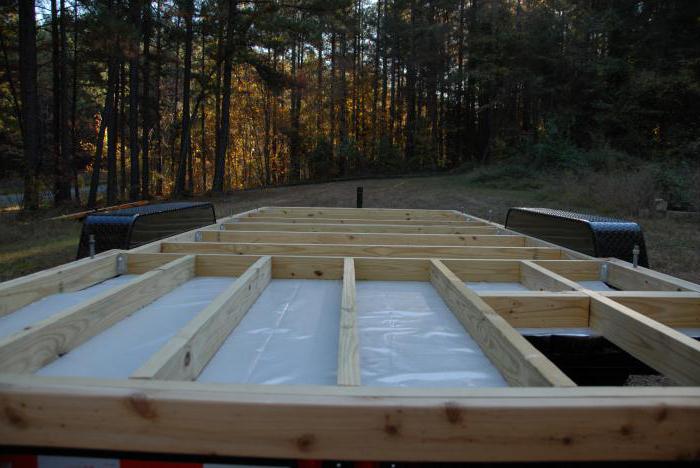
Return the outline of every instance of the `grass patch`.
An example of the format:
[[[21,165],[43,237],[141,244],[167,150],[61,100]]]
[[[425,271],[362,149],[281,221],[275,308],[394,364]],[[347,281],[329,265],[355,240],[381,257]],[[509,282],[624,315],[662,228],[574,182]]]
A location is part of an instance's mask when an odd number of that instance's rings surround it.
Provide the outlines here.
[[[617,179],[608,173],[585,176],[563,175],[541,176],[531,188],[523,188],[521,181],[512,182],[516,173],[507,168],[505,180],[499,180],[492,171],[486,179],[491,181],[484,185],[473,180],[486,180],[477,174],[461,174],[445,176],[362,180],[254,190],[233,193],[222,197],[201,198],[197,201],[211,201],[215,204],[217,216],[221,217],[264,206],[308,206],[355,207],[356,187],[364,186],[364,206],[370,208],[462,209],[468,213],[500,223],[504,222],[508,208],[516,206],[534,206],[585,211],[623,217],[640,223],[644,230],[651,267],[700,284],[700,240],[697,223],[645,218],[638,218],[639,197],[648,197],[649,188],[632,177]],[[0,221],[0,280],[10,279],[74,260],[79,239],[81,223],[72,221]],[[40,215],[47,218],[56,213],[44,212]]]
[[[72,261],[75,257],[80,234],[81,224],[74,221],[14,220],[4,220],[0,225],[0,237],[3,241],[0,247],[0,282]]]

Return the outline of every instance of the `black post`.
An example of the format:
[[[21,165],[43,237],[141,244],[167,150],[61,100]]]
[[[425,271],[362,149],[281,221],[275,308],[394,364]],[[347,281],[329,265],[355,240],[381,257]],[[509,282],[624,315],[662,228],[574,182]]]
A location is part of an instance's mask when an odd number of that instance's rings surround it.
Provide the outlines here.
[[[357,200],[356,202],[357,208],[362,208],[363,206],[363,187],[359,186],[361,187],[357,187]]]

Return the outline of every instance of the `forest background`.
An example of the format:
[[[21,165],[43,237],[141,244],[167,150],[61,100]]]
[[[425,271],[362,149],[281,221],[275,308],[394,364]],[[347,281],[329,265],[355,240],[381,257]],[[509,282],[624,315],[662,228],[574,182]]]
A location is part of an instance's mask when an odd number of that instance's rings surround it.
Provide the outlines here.
[[[39,0],[20,0],[0,5],[0,193],[32,210],[46,204],[91,206],[156,197],[183,197],[260,187],[361,176],[452,171],[474,173],[468,183],[491,183],[526,188],[547,183],[587,184],[607,179],[607,190],[629,192],[624,209],[631,212],[650,205],[654,198],[663,197],[677,210],[698,208],[700,132],[700,2],[692,0],[644,1],[618,0]]]

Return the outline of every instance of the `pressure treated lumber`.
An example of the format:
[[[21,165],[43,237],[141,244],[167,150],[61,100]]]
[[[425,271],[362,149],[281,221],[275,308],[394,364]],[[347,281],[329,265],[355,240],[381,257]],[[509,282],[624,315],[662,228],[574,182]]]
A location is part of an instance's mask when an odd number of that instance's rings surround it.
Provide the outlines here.
[[[271,276],[271,257],[262,257],[257,261],[239,278],[216,298],[158,351],[141,367],[132,374],[130,378],[172,380],[195,380],[232,331],[240,322],[250,308],[270,282]]]
[[[474,292],[470,289],[439,260],[431,260],[431,282],[445,302],[472,337],[479,345],[484,353],[498,369],[511,386],[551,386],[572,387],[576,384],[530,344],[512,327]]]
[[[606,282],[618,289],[623,290],[636,290],[640,291],[644,290],[667,291],[691,291],[700,292],[700,286],[678,278],[641,267],[634,268],[627,262],[615,259],[611,259],[606,263],[607,267],[607,275]]]
[[[356,301],[356,289],[354,263],[352,258],[344,258],[343,285],[341,301],[338,356],[337,384],[341,386],[356,386],[361,385],[361,380],[357,318]]]
[[[485,235],[498,233],[498,228],[484,225],[446,226],[437,226],[410,224],[406,225],[386,224],[358,224],[363,222],[359,220],[357,224],[288,223],[279,222],[233,223],[227,223],[223,225],[225,230],[238,231],[275,231],[298,232],[346,232],[369,233],[412,233],[435,234],[464,234]]]
[[[208,242],[230,242],[279,244],[283,243],[296,244],[344,244],[367,245],[408,245],[461,246],[487,246],[524,247],[524,237],[509,235],[460,235],[438,234],[392,234],[356,233],[344,232],[340,233],[280,232],[250,231],[246,232],[224,231],[201,231],[201,241]]]
[[[485,226],[486,224],[478,221],[460,220],[419,219],[395,219],[381,218],[377,219],[369,218],[319,218],[307,217],[299,218],[277,217],[269,217],[262,215],[251,217],[243,217],[235,219],[233,223],[244,224],[271,223],[310,224],[334,225],[351,224],[378,225],[392,225],[411,226],[415,225],[447,227],[468,227]]]
[[[591,291],[585,291],[591,296],[590,313],[590,327],[633,356],[682,385],[700,385],[700,342],[693,339],[669,327],[647,317],[606,297]]]
[[[189,255],[175,260],[153,271],[144,274],[125,284],[109,290],[87,301],[58,313],[23,330],[0,340],[0,372],[15,373],[31,373],[48,364],[119,321],[190,279],[194,274],[194,256]]]
[[[8,314],[29,304],[52,294],[75,291],[85,288],[118,275],[116,261],[119,251],[110,250],[92,258],[87,258],[5,282],[0,283],[0,317]]]
[[[578,289],[579,285],[561,276],[556,275],[534,262],[528,261],[522,261],[520,265],[520,282],[529,289],[543,291],[572,291]]]
[[[697,459],[700,436],[700,390],[693,388],[593,388],[389,389],[354,387],[298,387],[270,385],[231,385],[133,380],[98,381],[78,378],[73,385],[63,379],[0,375],[0,396],[5,417],[0,418],[0,429],[4,444],[16,446],[63,447],[160,453],[270,457],[300,459],[356,459],[360,457],[378,461],[470,461],[653,460]]]
[[[263,216],[290,217],[294,218],[303,217],[349,219],[357,218],[370,219],[423,219],[446,220],[450,221],[461,220],[461,217],[456,212],[447,210],[408,209],[364,208],[341,208],[319,207],[265,207],[255,213],[251,214],[251,217]]]
[[[589,298],[586,294],[577,292],[564,293],[540,292],[536,291],[502,292],[478,292],[479,297],[497,313],[505,319],[510,326],[520,328],[564,328],[568,327],[581,328],[587,328],[589,321]]]
[[[700,293],[691,292],[643,291],[607,291],[598,293],[615,301],[667,326],[674,328],[700,328]]]
[[[569,280],[576,282],[581,281],[596,281],[601,280],[600,274],[601,270],[601,266],[605,263],[603,260],[587,260],[579,259],[577,260],[538,260],[534,262],[538,265]]]
[[[194,253],[224,253],[242,255],[293,255],[373,257],[424,258],[440,257],[455,258],[475,258],[536,259],[540,258],[551,259],[559,258],[560,250],[552,248],[526,247],[485,247],[463,246],[401,246],[330,244],[267,244],[245,243],[205,242],[165,242],[161,244],[162,252],[169,253],[175,252]]]

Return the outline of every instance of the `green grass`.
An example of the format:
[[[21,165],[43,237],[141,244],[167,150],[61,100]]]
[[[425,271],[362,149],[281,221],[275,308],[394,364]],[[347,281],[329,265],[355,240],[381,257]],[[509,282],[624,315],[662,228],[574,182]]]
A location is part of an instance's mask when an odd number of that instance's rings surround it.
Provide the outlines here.
[[[21,221],[12,221],[3,219],[0,225],[0,237],[3,241],[0,246],[0,280],[4,281],[65,263],[75,259],[81,224],[73,221],[45,221],[41,220]]]
[[[498,178],[489,178],[488,183],[484,183],[481,173],[446,176],[364,180],[253,190],[234,193],[224,197],[209,198],[216,206],[217,215],[221,217],[263,206],[355,206],[356,186],[364,186],[364,207],[447,209],[462,209],[471,214],[503,223],[509,206],[537,206],[588,211],[622,216],[640,223],[644,229],[650,262],[653,268],[700,284],[700,237],[697,223],[644,218],[639,218],[634,210],[636,199],[627,201],[626,194],[635,192],[608,180],[596,186],[593,181],[542,177],[534,182],[527,180],[511,184],[508,176],[497,185]],[[77,249],[81,224],[73,221],[35,221],[0,221],[0,280],[6,280],[74,260]],[[44,213],[47,218],[54,213]]]

